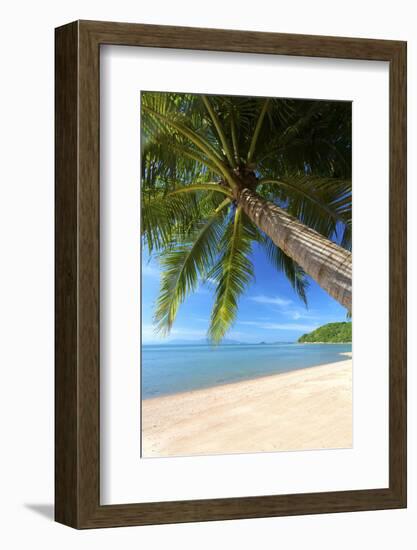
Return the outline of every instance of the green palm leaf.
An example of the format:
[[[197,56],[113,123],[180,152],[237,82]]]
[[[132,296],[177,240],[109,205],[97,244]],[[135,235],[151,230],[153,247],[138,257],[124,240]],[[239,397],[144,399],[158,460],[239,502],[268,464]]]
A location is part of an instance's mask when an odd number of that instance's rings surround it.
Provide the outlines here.
[[[143,104],[142,108],[143,112],[153,118],[162,123],[161,128],[165,125],[174,129],[187,138],[219,168],[222,173],[225,173],[226,169],[219,153],[201,136],[191,128],[177,119],[180,118],[172,114],[168,115],[156,111]]]
[[[219,137],[225,154],[231,166],[235,168],[235,163],[230,146],[226,137],[223,127],[221,123],[218,115],[210,100],[206,95],[202,95],[202,100],[208,112],[215,127]]]
[[[233,196],[231,192],[227,188],[223,187],[218,184],[214,183],[205,183],[203,184],[193,184],[175,189],[175,190],[170,192],[169,196],[177,195],[181,193],[187,193],[191,192],[204,191],[217,192],[227,196],[227,197],[232,198]]]
[[[204,209],[204,205],[198,202],[197,197],[191,194],[168,197],[163,192],[159,192],[150,197],[142,196],[141,210],[142,230],[142,236],[150,254],[155,251],[167,248],[174,238],[178,238],[188,233],[191,226],[197,219],[201,218]]]
[[[189,238],[190,230],[195,227],[199,220],[205,220],[215,212],[219,212],[230,200],[228,192],[222,193],[220,186],[212,184],[212,187],[203,184],[192,186],[175,188],[175,182],[167,183],[163,182],[161,189],[143,190],[141,207],[142,215],[142,235],[144,244],[148,249],[149,254],[171,248],[178,242]],[[174,191],[168,192],[164,190],[174,187]],[[227,199],[222,201],[222,197],[226,194]],[[212,193],[212,191],[219,191],[219,193]]]
[[[248,257],[251,250],[251,244],[255,234],[243,222],[243,214],[238,207],[234,212],[220,243],[220,257],[208,276],[216,282],[215,301],[211,316],[211,322],[209,330],[209,336],[214,343],[218,343],[222,339],[233,323],[236,316],[239,298],[245,290],[254,275],[253,266]]]
[[[250,145],[247,157],[247,162],[250,164],[252,161],[258,139],[267,110],[270,102],[270,98],[264,99],[264,101],[255,127]]]
[[[278,180],[271,180],[267,178],[260,180],[259,193],[265,198],[275,202],[284,208],[302,222],[330,239],[338,239],[343,247],[350,249],[351,232],[347,228],[351,226],[351,182],[347,180],[309,176],[304,175],[287,175]],[[339,238],[339,233],[343,233],[342,239]]]
[[[216,211],[207,219],[196,224],[186,241],[176,243],[170,248],[162,253],[160,257],[160,265],[162,270],[160,290],[156,306],[155,319],[157,330],[164,334],[169,333],[180,305],[188,294],[196,290],[200,278],[204,278],[213,265],[216,255],[216,244],[221,238],[223,227],[223,218],[222,211]]]
[[[280,249],[274,243],[269,237],[263,236],[260,242],[264,248],[267,255],[273,266],[285,274],[288,280],[301,300],[307,305],[307,291],[309,284],[305,273],[299,265],[295,262]]]
[[[294,176],[285,176],[279,180],[263,179],[259,181],[259,185],[276,185],[282,188],[284,196],[290,200],[293,197],[297,197],[301,201],[305,200],[321,209],[323,213],[328,215],[336,221],[347,223],[348,217],[344,214],[349,214],[350,210],[345,210],[345,206],[351,204],[351,182],[346,180],[340,180],[332,178],[326,178],[292,175]]]

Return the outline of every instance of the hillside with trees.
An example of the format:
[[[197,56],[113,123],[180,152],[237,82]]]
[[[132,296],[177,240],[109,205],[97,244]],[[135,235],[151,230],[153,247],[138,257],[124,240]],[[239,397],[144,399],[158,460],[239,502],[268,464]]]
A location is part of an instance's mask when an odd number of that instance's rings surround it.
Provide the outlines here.
[[[329,323],[320,327],[309,333],[302,336],[298,339],[298,343],[350,343],[352,340],[352,322],[337,322],[335,323]]]

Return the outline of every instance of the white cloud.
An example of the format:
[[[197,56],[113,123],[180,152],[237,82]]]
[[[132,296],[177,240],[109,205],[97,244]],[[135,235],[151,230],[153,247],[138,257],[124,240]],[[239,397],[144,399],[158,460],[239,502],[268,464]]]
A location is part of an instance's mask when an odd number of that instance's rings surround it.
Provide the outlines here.
[[[253,296],[249,298],[251,300],[257,303],[264,304],[268,304],[282,307],[287,306],[292,303],[292,300],[285,299],[278,297],[280,296],[271,297],[263,295],[256,295],[258,296]]]
[[[159,279],[160,273],[160,272],[158,268],[149,264],[144,264],[146,265],[142,265],[142,275],[150,277]]]
[[[295,323],[279,323],[260,321],[241,321],[237,324],[251,326],[266,330],[276,330],[299,331],[305,331],[307,332],[316,329],[318,325],[311,325]]]
[[[179,336],[187,338],[190,337],[197,337],[201,338],[206,336],[206,330],[199,329],[177,328],[173,328],[171,331],[171,335],[174,336]]]
[[[155,342],[168,341],[173,340],[178,338],[190,340],[197,339],[205,338],[207,333],[206,334],[206,330],[196,329],[189,329],[182,327],[177,327],[172,329],[169,335],[164,337],[155,330],[155,326],[151,324],[142,324],[142,340],[144,343],[151,342]]]
[[[310,320],[319,320],[319,317],[311,314],[312,312],[297,308],[293,301],[290,299],[282,298],[279,296],[274,296],[258,295],[248,298],[252,301],[260,304],[264,304],[278,307],[279,311],[287,317],[291,319],[296,321],[301,319]]]
[[[296,320],[302,319],[313,320],[319,320],[320,318],[319,316],[313,315],[309,312],[308,312],[301,310],[293,309],[295,310],[290,310],[286,311],[286,313],[291,319]]]

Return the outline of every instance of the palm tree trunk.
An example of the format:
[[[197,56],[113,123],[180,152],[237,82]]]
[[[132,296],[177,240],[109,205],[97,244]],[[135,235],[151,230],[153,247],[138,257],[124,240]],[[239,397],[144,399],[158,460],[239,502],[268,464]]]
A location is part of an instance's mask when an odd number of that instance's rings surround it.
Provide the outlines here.
[[[284,252],[290,257],[327,292],[350,312],[352,307],[352,257],[351,253],[324,237],[314,230],[308,227],[276,205],[265,200],[252,190],[245,188],[240,192],[238,203],[249,218],[260,229]]]

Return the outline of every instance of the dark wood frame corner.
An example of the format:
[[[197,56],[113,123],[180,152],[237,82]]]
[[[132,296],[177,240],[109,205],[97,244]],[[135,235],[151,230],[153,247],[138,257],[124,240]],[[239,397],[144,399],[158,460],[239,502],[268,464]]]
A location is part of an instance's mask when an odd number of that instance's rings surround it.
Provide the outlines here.
[[[56,29],[56,354],[56,428],[56,484],[55,517],[58,522],[77,528],[88,528],[278,516],[398,508],[406,507],[406,42],[296,35],[102,22],[77,21]],[[390,69],[390,184],[389,350],[389,488],[336,492],[117,505],[100,505],[99,490],[99,260],[99,47],[105,44],[316,57],[388,61]]]

